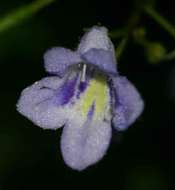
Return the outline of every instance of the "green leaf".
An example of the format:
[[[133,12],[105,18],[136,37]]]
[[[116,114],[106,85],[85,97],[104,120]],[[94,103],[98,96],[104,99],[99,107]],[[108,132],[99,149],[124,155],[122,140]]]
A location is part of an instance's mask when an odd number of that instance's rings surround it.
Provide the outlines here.
[[[147,14],[153,19],[163,28],[174,38],[175,38],[175,26],[172,24],[161,15],[153,8],[149,6],[145,6],[144,9]]]
[[[5,31],[14,26],[20,23],[26,19],[30,17],[40,10],[56,0],[37,0],[27,5],[25,5],[21,7],[16,9],[10,13],[9,13],[2,18],[0,20],[0,33]]]

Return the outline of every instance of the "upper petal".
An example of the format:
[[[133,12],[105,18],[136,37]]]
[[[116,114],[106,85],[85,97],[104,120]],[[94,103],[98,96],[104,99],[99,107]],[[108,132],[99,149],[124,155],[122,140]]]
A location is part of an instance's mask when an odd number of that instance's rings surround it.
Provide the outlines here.
[[[68,118],[71,110],[72,108],[71,100],[74,95],[73,92],[75,90],[76,80],[76,76],[72,76],[70,77],[61,79],[58,77],[48,77],[41,80],[37,82],[25,89],[23,91],[17,104],[17,109],[21,114],[25,116],[34,123],[39,126],[45,129],[55,129],[60,127],[64,125]],[[67,93],[70,92],[70,94]]]
[[[73,66],[78,63],[82,61],[81,60],[78,54],[78,53],[72,51],[68,49],[60,47],[56,47],[47,51],[44,55],[44,62],[46,70],[47,71],[50,73],[59,74],[57,75],[63,76],[66,71],[69,67]]]
[[[118,130],[125,130],[130,125],[139,117],[142,112],[144,108],[144,104],[143,100],[134,85],[131,82],[130,83],[126,77],[119,76],[121,77],[117,77],[113,78],[113,86],[115,98],[114,114],[113,123],[114,127]]]
[[[84,54],[86,52],[91,49],[96,49],[111,50],[111,51],[113,50],[113,46],[111,41],[108,36],[108,32],[106,28],[105,27],[101,27],[95,26],[91,28],[90,28],[84,35],[81,39],[80,43],[78,47],[78,51],[80,54]]]
[[[97,67],[102,71],[112,75],[116,75],[117,74],[116,67],[116,63],[115,58],[112,52],[107,50],[100,49],[96,49],[95,48],[88,50],[86,53],[82,54],[82,58],[85,62],[89,64]]]
[[[82,38],[79,45],[78,50],[79,54],[80,54],[82,59],[88,64],[96,66],[101,70],[109,74],[117,74],[116,68],[116,64],[115,53],[113,45],[109,37],[108,38],[107,29],[104,27],[100,27],[94,26],[96,27],[92,27],[89,31],[88,30]]]

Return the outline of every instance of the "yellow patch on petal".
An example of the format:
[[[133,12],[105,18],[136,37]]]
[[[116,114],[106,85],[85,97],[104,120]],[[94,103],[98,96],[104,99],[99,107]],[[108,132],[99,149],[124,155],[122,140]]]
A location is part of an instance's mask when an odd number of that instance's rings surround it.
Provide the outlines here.
[[[109,91],[108,89],[106,77],[102,75],[96,74],[96,76],[90,81],[89,85],[86,90],[84,94],[83,94],[81,98],[82,102],[82,107],[81,109],[84,116],[88,114],[89,109],[93,102],[95,102],[95,113],[94,117],[96,118],[100,116],[107,108],[108,103],[109,99],[108,101],[109,94],[108,96]]]

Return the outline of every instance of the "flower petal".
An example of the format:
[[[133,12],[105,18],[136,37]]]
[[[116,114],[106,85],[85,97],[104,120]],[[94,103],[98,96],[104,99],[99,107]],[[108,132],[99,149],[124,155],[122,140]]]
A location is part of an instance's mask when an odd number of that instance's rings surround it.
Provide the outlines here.
[[[85,53],[91,49],[101,49],[109,51],[114,51],[113,45],[111,41],[108,36],[107,32],[108,32],[106,28],[105,27],[101,27],[95,26],[86,32],[82,38],[78,47],[78,51],[80,54],[84,54]]]
[[[116,63],[115,58],[112,52],[107,50],[99,49],[98,49],[93,48],[86,52],[87,53],[82,54],[82,58],[86,63],[97,67],[104,72],[109,73],[107,74],[115,75],[117,74],[116,67]]]
[[[113,87],[115,91],[115,100],[113,124],[116,129],[120,131],[127,129],[129,125],[130,125],[139,117],[142,112],[144,107],[144,103],[139,93],[135,87],[130,81],[129,83],[128,78],[120,76],[122,77],[117,77],[113,78]]]
[[[91,165],[94,164],[101,159],[104,155],[108,147],[110,141],[111,135],[111,112],[110,103],[109,88],[107,84],[106,78],[104,75],[100,75],[96,73],[94,77],[90,80],[88,85],[86,89],[79,97],[80,99],[76,103],[70,115],[69,120],[64,127],[62,136],[61,141],[61,148],[64,159],[67,165],[74,169],[78,170],[82,170]]]
[[[45,78],[35,83],[29,87],[23,90],[23,91],[17,105],[17,108],[20,113],[25,116],[29,119],[34,123],[42,128],[47,129],[55,129],[60,127],[64,125],[69,116],[71,109],[72,105],[70,100],[71,100],[74,94],[73,93],[75,87],[75,83],[76,77],[70,77],[61,79],[58,77],[51,77]],[[70,92],[70,94],[67,93]]]
[[[104,155],[106,152],[110,142],[111,136],[111,128],[110,123],[109,123],[102,121],[88,121],[88,119],[85,123],[81,118],[79,118],[77,114],[77,118],[72,119],[72,121],[68,122],[65,127],[64,126],[63,133],[61,139],[61,149],[64,161],[69,166],[73,169],[81,171],[89,166],[94,164],[100,160]],[[92,111],[89,116],[90,118],[92,113]]]
[[[89,31],[88,30],[82,38],[78,48],[78,51],[81,56],[82,59],[88,64],[90,64],[96,66],[103,71],[110,74],[115,74],[117,73],[116,68],[116,64],[115,53],[113,45],[107,33],[108,32],[106,28],[105,27],[101,27],[95,26],[96,27],[92,27]]]
[[[65,72],[69,68],[82,61],[77,53],[65,48],[57,47],[56,47],[47,51],[44,56],[44,60],[46,71],[48,71],[50,73],[57,74],[61,76],[63,76]]]

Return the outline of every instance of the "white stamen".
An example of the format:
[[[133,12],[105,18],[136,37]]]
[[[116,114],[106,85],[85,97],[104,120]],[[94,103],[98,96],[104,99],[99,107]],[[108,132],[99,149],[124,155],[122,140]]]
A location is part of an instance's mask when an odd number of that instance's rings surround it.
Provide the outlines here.
[[[86,78],[86,73],[87,65],[85,64],[83,64],[83,67],[81,77],[81,82],[85,82]]]

